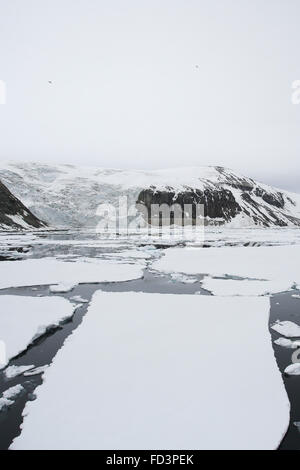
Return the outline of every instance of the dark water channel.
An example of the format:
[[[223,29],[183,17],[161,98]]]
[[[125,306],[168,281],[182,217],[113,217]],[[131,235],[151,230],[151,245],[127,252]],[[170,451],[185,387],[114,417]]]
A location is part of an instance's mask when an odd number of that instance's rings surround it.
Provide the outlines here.
[[[57,295],[70,299],[75,296],[80,296],[88,301],[80,306],[75,312],[72,318],[38,339],[24,352],[10,361],[9,366],[13,365],[20,366],[29,365],[40,366],[49,365],[66,339],[80,324],[87,310],[90,301],[95,291],[99,289],[111,292],[125,292],[129,291],[168,294],[190,294],[211,295],[199,287],[199,283],[185,283],[168,276],[160,275],[145,268],[144,278],[132,281],[92,284],[80,284],[70,292],[62,294],[50,294],[48,286],[2,289],[0,295],[42,296]],[[13,405],[0,413],[0,450],[8,449],[14,438],[20,434],[20,426],[22,422],[22,412],[27,401],[34,399],[34,389],[42,383],[42,374],[27,377],[23,375],[10,379],[6,379],[2,371],[0,371],[0,395],[10,387],[20,384],[24,387],[24,392],[18,397]],[[300,433],[294,422],[300,421],[300,376],[288,377],[282,372],[290,364],[293,350],[278,346],[273,343],[273,347],[278,365],[282,374],[291,405],[291,419],[289,428],[280,446],[282,450],[300,449]],[[283,320],[290,320],[300,324],[300,300],[292,297],[297,291],[275,295],[271,299],[270,325],[278,319]],[[270,329],[273,341],[279,337],[277,333]],[[203,276],[194,276],[200,281]],[[274,417],[277,410],[274,409]]]

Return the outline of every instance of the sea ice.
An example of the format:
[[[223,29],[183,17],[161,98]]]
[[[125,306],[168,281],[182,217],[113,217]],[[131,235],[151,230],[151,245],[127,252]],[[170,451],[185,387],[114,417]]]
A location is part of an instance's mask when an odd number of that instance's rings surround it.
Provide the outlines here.
[[[87,303],[90,302],[86,299],[80,296],[81,295],[77,295],[70,298],[70,300],[77,302],[83,303]]]
[[[4,261],[0,262],[0,289],[12,287],[60,284],[72,284],[106,282],[123,281],[141,278],[143,274],[142,266],[131,264],[116,263],[108,260],[94,260],[90,259],[85,261],[67,262],[59,261],[54,258],[44,258],[42,259],[27,259],[16,262]]]
[[[137,250],[131,249],[133,250],[128,249],[130,250],[119,251],[121,252],[105,253],[105,257],[132,259],[150,259],[153,255],[155,253],[149,253],[149,250]]]
[[[284,283],[279,281],[268,281],[244,280],[222,279],[216,279],[208,276],[203,279],[202,284],[202,288],[209,291],[215,295],[224,296],[258,296],[269,295],[280,292],[289,290],[291,286],[289,282]]]
[[[76,303],[72,305],[74,306],[74,313],[76,311],[83,306],[83,303]]]
[[[71,335],[57,354],[50,368],[45,372],[43,384],[35,390],[37,400],[26,404],[21,435],[14,440],[11,449],[241,449],[276,449],[288,427],[290,406],[281,375],[275,360],[268,328],[269,298],[248,297],[221,298],[209,296],[147,294],[134,292],[112,293],[98,291],[94,296],[82,323]],[[83,390],[93,391],[86,400]]]
[[[63,320],[72,316],[74,311],[74,306],[67,300],[61,297],[32,297],[4,295],[0,297],[0,337],[6,346],[6,363],[0,365],[0,368],[5,367],[10,359],[14,357],[23,351],[37,338],[46,332],[49,327],[58,325]]]
[[[300,347],[300,341],[293,341],[287,338],[283,338],[281,337],[276,340],[273,342],[277,345],[287,348],[292,349],[296,349]]]
[[[300,254],[300,245],[287,245],[285,246],[236,247],[204,248],[199,247],[195,248],[188,247],[182,248],[170,248],[166,250],[164,256],[159,260],[153,263],[152,268],[156,270],[169,273],[176,272],[184,273],[192,275],[197,274],[206,274],[215,277],[237,276],[246,279],[272,281],[276,281],[274,285],[270,283],[266,289],[273,291],[275,286],[275,292],[287,290],[300,283],[300,272],[299,268]],[[225,283],[223,289],[226,289]]]
[[[292,423],[297,427],[297,428],[300,433],[300,422],[299,421],[297,422]]]
[[[4,370],[4,374],[7,379],[11,379],[22,374],[27,371],[34,368],[34,365],[18,366],[13,365],[8,367]]]
[[[290,365],[284,370],[285,374],[290,375],[300,375],[300,363],[294,363]]]
[[[77,284],[73,282],[64,282],[66,283],[61,283],[56,285],[52,285],[49,287],[49,291],[53,293],[64,293],[69,292],[74,289],[74,288]]]
[[[194,277],[185,275],[181,273],[172,273],[171,276],[172,280],[173,280],[184,283],[190,283],[192,284],[198,282],[198,279]]]
[[[6,398],[2,397],[0,397],[0,412],[4,409],[5,409],[12,405],[15,402],[12,400],[10,400]]]
[[[22,385],[18,384],[18,385],[12,387],[7,390],[3,393],[3,397],[9,399],[16,398],[23,390],[24,389]]]
[[[3,393],[1,398],[0,399],[0,412],[4,409],[8,408],[10,406],[14,403],[16,397],[22,392],[24,388],[22,385],[19,384],[15,386],[10,388]]]
[[[272,329],[282,335],[289,338],[294,337],[300,337],[300,326],[293,322],[289,321],[279,321],[279,319],[276,323],[271,326]]]
[[[24,373],[24,376],[32,376],[40,374],[46,371],[49,366],[50,365],[46,365],[38,367],[37,367],[28,371]]]

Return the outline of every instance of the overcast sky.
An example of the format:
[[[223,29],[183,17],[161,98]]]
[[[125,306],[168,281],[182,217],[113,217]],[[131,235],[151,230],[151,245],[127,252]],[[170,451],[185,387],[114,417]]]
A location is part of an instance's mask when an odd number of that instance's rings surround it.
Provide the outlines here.
[[[174,166],[217,165],[227,166],[263,181],[300,192],[300,105],[291,104],[292,82],[300,78],[300,0],[0,0],[0,79],[7,83],[7,103],[0,106],[0,159],[31,160],[124,168],[158,168]]]

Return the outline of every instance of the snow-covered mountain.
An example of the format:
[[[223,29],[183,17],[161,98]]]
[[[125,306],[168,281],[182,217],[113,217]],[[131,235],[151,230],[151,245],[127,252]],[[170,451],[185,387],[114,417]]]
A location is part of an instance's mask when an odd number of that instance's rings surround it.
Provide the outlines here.
[[[124,170],[83,167],[68,165],[48,165],[36,163],[25,163],[11,162],[0,164],[0,178],[11,191],[40,219],[45,221],[53,227],[77,227],[94,228],[98,222],[97,209],[100,204],[109,203],[118,206],[120,196],[127,196],[129,205],[134,205],[138,201],[149,207],[152,203],[204,204],[206,220],[208,224],[224,224],[234,226],[300,226],[300,195],[276,189],[235,173],[222,167],[205,167],[170,169],[154,171]]]
[[[45,227],[47,226],[42,222],[35,216],[23,205],[21,201],[16,198],[0,180],[0,228],[6,230],[15,229],[13,230],[26,229],[35,229]]]

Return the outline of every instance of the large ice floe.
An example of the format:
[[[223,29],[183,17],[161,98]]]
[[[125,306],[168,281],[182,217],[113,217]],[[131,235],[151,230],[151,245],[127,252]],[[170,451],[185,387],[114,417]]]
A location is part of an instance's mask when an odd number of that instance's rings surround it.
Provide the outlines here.
[[[219,277],[224,279],[205,279],[203,287],[219,295],[260,295],[288,290],[300,284],[300,272],[299,268],[300,256],[300,246],[295,244],[290,246],[233,247],[209,248],[170,248],[165,251],[165,256],[153,264],[153,269],[165,272],[178,272],[192,275],[201,273],[208,274],[213,277]],[[226,277],[237,277],[244,278],[243,282],[238,280],[230,282]],[[269,281],[267,282],[257,282],[253,281]]]
[[[83,322],[67,340],[44,375],[44,383],[36,389],[37,400],[26,404],[21,435],[14,440],[11,449],[273,449],[278,446],[288,427],[290,406],[280,373],[274,357],[268,325],[269,311],[269,298],[243,297],[221,298],[210,296],[175,295],[135,293],[109,293],[97,291]],[[124,312],[125,304],[131,307]]]
[[[37,338],[46,332],[49,327],[58,325],[62,321],[72,316],[74,309],[74,305],[66,299],[59,297],[28,297],[8,295],[0,296],[0,339],[5,345],[5,355],[4,362],[0,364],[0,369],[6,366],[10,359],[22,352]]]
[[[97,259],[93,259],[82,261],[69,262],[59,261],[53,258],[46,258],[42,259],[29,259],[16,262],[4,261],[0,262],[0,289],[12,287],[58,284],[57,292],[66,291],[62,287],[68,286],[67,290],[80,283],[90,283],[105,282],[124,281],[143,277],[143,265],[124,264]],[[56,289],[52,287],[52,291]]]

